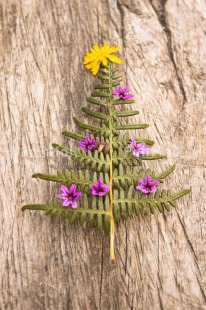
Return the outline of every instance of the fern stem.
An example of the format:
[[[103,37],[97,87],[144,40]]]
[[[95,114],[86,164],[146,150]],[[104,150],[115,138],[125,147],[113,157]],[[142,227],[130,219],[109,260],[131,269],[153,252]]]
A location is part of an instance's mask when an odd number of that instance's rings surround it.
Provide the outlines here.
[[[113,111],[112,92],[112,76],[111,78],[112,70],[112,64],[113,63],[109,62],[108,70],[109,76],[109,82],[110,86],[109,91],[110,95],[109,106],[109,117],[110,115],[109,126],[110,132],[109,136],[110,150],[110,256],[112,261],[114,262],[115,260],[114,246],[115,226],[113,214],[113,190],[112,186],[113,182]]]

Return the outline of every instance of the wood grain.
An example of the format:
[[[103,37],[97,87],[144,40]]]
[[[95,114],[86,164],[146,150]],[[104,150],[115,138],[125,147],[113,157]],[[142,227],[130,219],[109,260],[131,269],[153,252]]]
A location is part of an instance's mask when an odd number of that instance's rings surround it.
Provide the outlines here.
[[[20,310],[47,309],[130,309],[201,310],[206,309],[206,250],[205,245],[206,231],[205,194],[206,190],[204,181],[205,163],[203,139],[205,135],[206,45],[205,41],[206,27],[206,3],[202,0],[147,0],[143,1],[121,0],[90,0],[86,1],[70,0],[3,0],[0,5],[0,91],[1,102],[0,119],[1,132],[0,147],[1,164],[0,211],[1,252],[0,259],[0,308]],[[59,188],[46,182],[30,179],[33,172],[55,172],[58,167],[72,167],[67,158],[61,155],[51,148],[52,143],[72,143],[61,137],[61,131],[75,128],[71,118],[75,115],[81,115],[80,107],[87,104],[85,99],[91,92],[94,79],[81,63],[85,53],[93,43],[113,42],[122,46],[121,55],[124,59],[122,71],[136,98],[135,109],[140,109],[140,115],[136,117],[136,121],[151,123],[145,135],[155,140],[154,151],[166,152],[169,158],[153,165],[159,172],[169,164],[176,163],[177,168],[166,184],[176,189],[192,187],[192,193],[180,201],[176,210],[163,216],[159,214],[142,219],[133,218],[116,229],[116,264],[112,265],[109,260],[109,239],[95,231],[70,225],[60,220],[48,218],[37,212],[21,212],[20,207],[25,203],[45,202],[46,198],[55,196]]]

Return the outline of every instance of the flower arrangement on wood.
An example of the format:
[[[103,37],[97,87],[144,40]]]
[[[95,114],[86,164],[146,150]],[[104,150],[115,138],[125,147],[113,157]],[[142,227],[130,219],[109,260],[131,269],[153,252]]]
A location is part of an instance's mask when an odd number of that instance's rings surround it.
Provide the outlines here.
[[[87,222],[91,228],[103,229],[106,235],[110,237],[110,255],[113,262],[115,258],[114,243],[115,227],[121,220],[125,220],[133,215],[145,215],[159,210],[159,212],[170,211],[171,206],[175,208],[177,199],[190,192],[190,188],[174,193],[169,189],[161,189],[164,179],[175,169],[175,165],[170,166],[164,171],[160,173],[144,168],[144,161],[166,159],[166,155],[159,154],[153,154],[151,148],[154,142],[147,138],[138,135],[137,130],[147,128],[148,124],[136,123],[130,123],[122,124],[121,119],[137,115],[139,111],[125,108],[134,103],[134,95],[128,92],[130,86],[120,86],[121,77],[113,63],[121,64],[122,60],[114,54],[121,48],[105,44],[100,46],[94,45],[85,57],[83,63],[87,69],[91,70],[92,74],[97,76],[100,82],[94,86],[94,90],[87,100],[94,108],[82,107],[82,111],[92,118],[100,120],[99,126],[91,123],[85,123],[74,116],[74,123],[84,131],[83,135],[68,131],[62,134],[76,141],[76,150],[56,144],[52,146],[59,151],[69,155],[73,161],[78,163],[80,170],[75,170],[58,171],[56,175],[43,174],[39,173],[33,175],[33,178],[39,178],[45,180],[59,183],[61,192],[55,201],[49,201],[44,204],[31,204],[23,206],[21,210],[44,210],[46,215],[61,216],[72,224],[78,220],[81,225]],[[120,134],[124,129],[129,134]],[[138,136],[133,138],[135,132]]]

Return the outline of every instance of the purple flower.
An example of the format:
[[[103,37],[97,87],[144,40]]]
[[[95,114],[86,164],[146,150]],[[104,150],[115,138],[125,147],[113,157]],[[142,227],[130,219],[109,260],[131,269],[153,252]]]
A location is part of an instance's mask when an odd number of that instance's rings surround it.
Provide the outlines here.
[[[85,152],[89,152],[88,151],[93,149],[94,147],[95,149],[95,138],[90,139],[89,136],[89,134],[86,134],[85,139],[84,141],[81,140],[79,141],[80,149],[84,150]]]
[[[129,90],[129,86],[127,86],[123,88],[120,86],[119,85],[117,89],[113,91],[113,95],[114,95],[118,97],[118,99],[127,100],[131,99],[135,96],[133,94],[129,93],[126,92]]]
[[[151,181],[151,177],[148,173],[145,177],[145,182],[143,179],[139,179],[138,182],[141,184],[138,186],[136,186],[136,189],[141,191],[146,194],[153,193],[157,192],[155,187],[159,185],[160,182],[157,180],[155,180]]]
[[[131,138],[131,142],[130,144],[133,150],[133,155],[137,157],[140,155],[146,154],[150,151],[148,147],[147,148],[146,143],[142,142],[137,144],[137,143],[134,138]]]
[[[109,189],[109,185],[104,185],[101,179],[99,178],[96,184],[94,184],[91,186],[92,192],[93,195],[98,196],[103,196],[107,193]]]
[[[62,192],[61,194],[57,195],[57,197],[64,200],[62,204],[63,206],[67,206],[71,204],[72,209],[73,208],[77,208],[77,204],[76,199],[83,194],[81,193],[83,192],[76,192],[76,186],[74,183],[69,189],[65,186],[63,185],[62,184],[60,188]]]

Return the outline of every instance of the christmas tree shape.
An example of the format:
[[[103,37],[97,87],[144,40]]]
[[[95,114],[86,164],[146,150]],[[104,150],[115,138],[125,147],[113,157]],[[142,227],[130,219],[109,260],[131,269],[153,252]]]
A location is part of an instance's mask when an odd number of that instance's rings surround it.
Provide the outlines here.
[[[143,161],[159,160],[167,157],[160,154],[152,154],[150,147],[154,144],[152,140],[140,137],[130,136],[130,131],[147,128],[148,124],[134,123],[121,124],[121,119],[136,115],[140,112],[133,110],[118,110],[117,106],[126,107],[134,103],[133,95],[128,93],[129,87],[121,88],[120,83],[121,77],[112,62],[119,62],[118,57],[112,54],[119,48],[111,52],[112,46],[105,57],[105,49],[109,45],[103,45],[103,47],[93,48],[92,53],[87,53],[84,64],[94,75],[98,74],[99,83],[94,86],[94,90],[87,101],[95,106],[91,109],[83,106],[82,111],[92,118],[99,120],[99,126],[83,122],[74,116],[75,124],[85,131],[83,135],[71,132],[63,132],[63,135],[75,140],[78,147],[77,150],[53,144],[54,148],[61,152],[70,156],[73,162],[77,162],[81,170],[58,171],[56,175],[43,174],[37,173],[33,177],[61,184],[61,193],[55,201],[48,200],[46,204],[31,204],[23,206],[21,210],[44,210],[46,215],[62,217],[71,224],[78,222],[82,225],[87,222],[91,229],[95,227],[99,230],[104,230],[106,236],[110,236],[110,251],[111,261],[115,260],[114,248],[115,226],[122,220],[124,221],[133,214],[142,215],[152,214],[157,210],[162,213],[176,206],[177,199],[189,193],[191,189],[185,189],[175,193],[168,189],[161,189],[164,180],[175,168],[174,164],[160,174],[143,167]],[[97,57],[101,56],[98,62],[91,57],[96,53]],[[129,134],[122,134],[122,130],[129,131]]]

